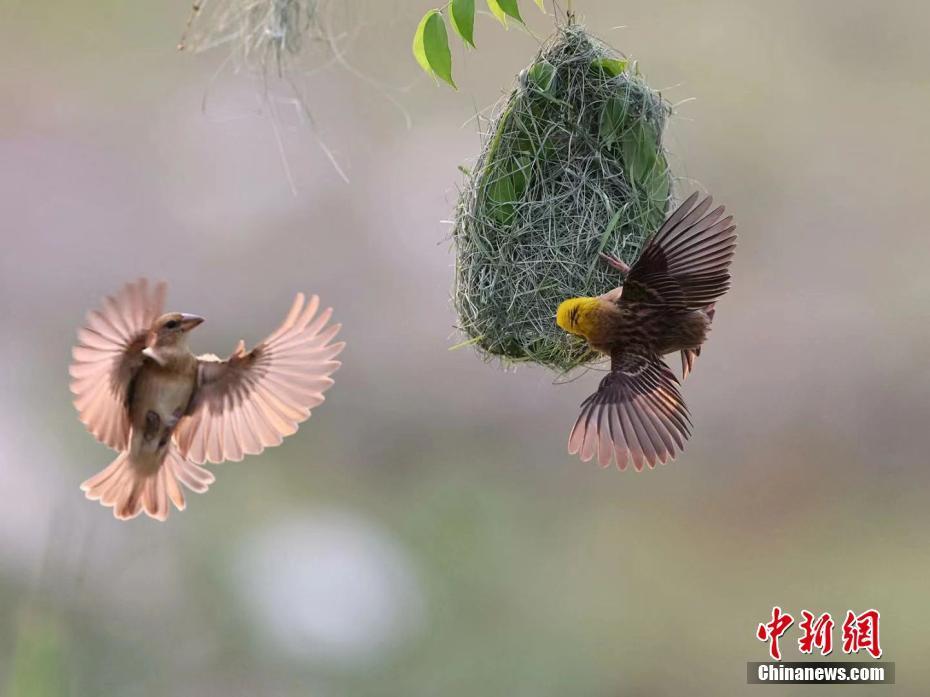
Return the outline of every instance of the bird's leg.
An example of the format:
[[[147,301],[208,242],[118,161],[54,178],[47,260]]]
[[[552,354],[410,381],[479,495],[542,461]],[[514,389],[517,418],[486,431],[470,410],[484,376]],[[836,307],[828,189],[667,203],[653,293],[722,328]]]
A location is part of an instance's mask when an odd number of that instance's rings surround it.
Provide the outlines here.
[[[620,259],[602,252],[600,255],[609,265],[618,270],[625,275],[629,273],[631,267]]]
[[[166,426],[170,429],[173,429],[177,424],[183,415],[184,413],[184,409],[179,407],[180,408],[175,409],[171,416],[167,419],[165,421]]]
[[[171,416],[163,421],[164,427],[158,443],[158,448],[160,449],[166,446],[171,437],[175,427],[183,415],[184,411],[181,407],[175,409]]]
[[[143,442],[149,442],[156,436],[160,429],[161,425],[161,420],[158,414],[154,410],[149,410],[146,414],[143,435]]]

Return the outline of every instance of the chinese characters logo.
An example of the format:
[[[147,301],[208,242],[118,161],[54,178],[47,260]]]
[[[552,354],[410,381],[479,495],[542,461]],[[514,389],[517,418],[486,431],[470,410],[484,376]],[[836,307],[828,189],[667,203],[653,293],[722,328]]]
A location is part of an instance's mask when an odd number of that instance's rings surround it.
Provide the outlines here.
[[[879,642],[879,627],[880,613],[876,610],[870,609],[858,615],[849,609],[842,625],[842,651],[846,654],[857,654],[861,651],[866,651],[876,660],[883,654]],[[823,657],[833,652],[833,634],[835,623],[829,612],[818,615],[803,609],[801,613],[802,618],[798,625],[801,635],[798,641],[799,651],[803,654],[812,654],[816,648]],[[781,660],[780,640],[794,623],[794,617],[775,605],[772,610],[771,620],[758,625],[756,636],[760,641],[768,642],[770,656],[775,660]]]

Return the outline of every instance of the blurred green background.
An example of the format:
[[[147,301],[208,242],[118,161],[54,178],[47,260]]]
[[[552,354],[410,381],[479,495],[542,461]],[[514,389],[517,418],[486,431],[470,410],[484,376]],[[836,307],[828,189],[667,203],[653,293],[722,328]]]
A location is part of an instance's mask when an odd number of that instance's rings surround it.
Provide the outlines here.
[[[666,139],[682,191],[709,190],[735,214],[741,235],[732,292],[721,302],[712,338],[685,389],[696,431],[686,453],[671,465],[643,474],[600,469],[565,455],[566,437],[580,401],[595,388],[596,372],[565,385],[531,366],[507,373],[479,361],[470,349],[447,350],[457,339],[448,292],[453,261],[447,237],[458,171],[480,148],[474,116],[504,93],[553,23],[524,2],[533,36],[479,17],[476,53],[453,48],[458,93],[432,83],[410,57],[410,37],[429,1],[345,1],[334,26],[345,56],[363,77],[333,63],[299,77],[322,139],[349,173],[350,184],[339,179],[278,83],[272,83],[273,119],[257,79],[224,63],[226,51],[194,55],[174,51],[189,10],[187,1],[0,1],[0,322],[0,692],[14,697],[81,696],[682,695],[819,694],[823,687],[746,687],[745,662],[768,656],[754,632],[776,603],[791,612],[880,609],[884,659],[897,662],[897,686],[847,688],[856,694],[926,695],[930,686],[927,592],[930,562],[926,429],[930,423],[930,245],[926,242],[930,3],[850,0],[575,1],[589,29],[638,59],[650,82],[678,106]],[[218,482],[163,525],[139,518],[125,525],[82,497],[77,485],[113,458],[83,430],[69,401],[67,366],[76,327],[102,296],[141,274],[170,281],[169,306],[209,318],[192,339],[194,350],[226,353],[240,337],[253,344],[277,325],[296,290],[314,291],[335,307],[348,344],[335,387],[298,434],[259,457],[216,467]],[[794,627],[782,643],[786,657],[797,657]],[[279,137],[298,195],[284,174]]]

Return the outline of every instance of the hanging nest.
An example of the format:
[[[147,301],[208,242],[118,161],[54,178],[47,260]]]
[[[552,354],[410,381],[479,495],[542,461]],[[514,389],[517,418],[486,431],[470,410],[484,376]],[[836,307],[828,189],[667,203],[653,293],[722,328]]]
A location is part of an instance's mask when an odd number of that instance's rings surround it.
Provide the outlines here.
[[[289,69],[310,47],[329,51],[330,38],[323,21],[321,0],[194,0],[190,18],[178,48],[200,52],[223,46],[229,46],[235,69],[250,69],[264,76],[274,74],[279,77],[286,77]]]
[[[229,53],[216,74],[227,70],[258,80],[261,105],[271,117],[276,141],[289,185],[296,195],[297,190],[282,132],[281,112],[292,114],[297,123],[308,125],[319,147],[341,178],[348,182],[348,177],[318,131],[313,112],[314,100],[307,78],[315,72],[334,63],[356,73],[345,59],[340,44],[348,37],[345,32],[336,33],[332,27],[349,23],[351,14],[344,4],[326,0],[193,0],[192,9],[178,47],[193,53],[225,50]],[[205,93],[204,109],[208,101]]]
[[[533,361],[564,373],[598,358],[583,341],[560,330],[555,323],[556,308],[566,298],[601,294],[618,285],[618,274],[598,257],[604,251],[631,264],[667,214],[672,180],[660,138],[671,107],[639,75],[636,65],[579,26],[571,24],[561,28],[542,48],[535,61],[519,74],[516,87],[495,113],[475,168],[467,173],[456,211],[453,239],[456,250],[454,301],[462,330],[485,357],[512,362]]]

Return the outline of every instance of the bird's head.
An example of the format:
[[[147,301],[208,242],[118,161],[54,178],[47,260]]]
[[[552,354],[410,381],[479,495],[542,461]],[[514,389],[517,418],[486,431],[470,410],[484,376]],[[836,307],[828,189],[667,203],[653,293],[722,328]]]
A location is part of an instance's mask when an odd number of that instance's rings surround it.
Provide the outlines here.
[[[148,346],[154,348],[172,346],[183,343],[188,332],[201,324],[205,319],[196,315],[184,313],[167,313],[156,319],[151,328],[148,340]]]
[[[557,325],[567,332],[587,339],[591,337],[596,325],[600,301],[593,297],[582,297],[565,300],[559,305],[556,316]]]

